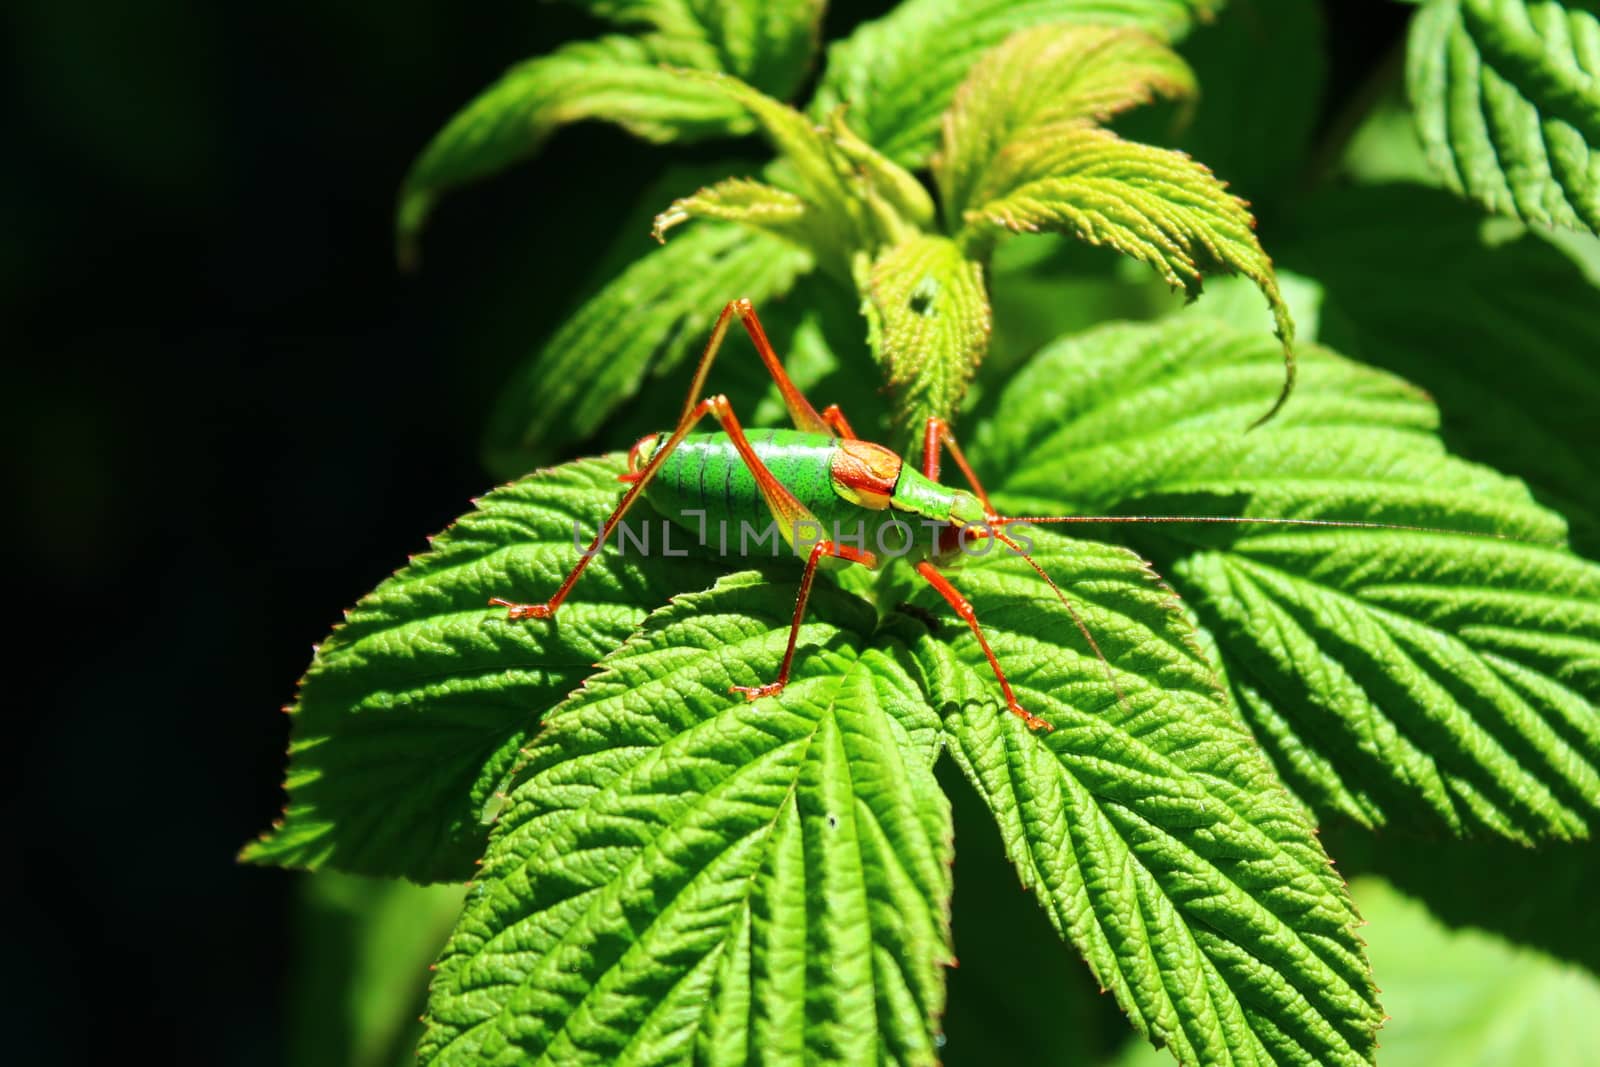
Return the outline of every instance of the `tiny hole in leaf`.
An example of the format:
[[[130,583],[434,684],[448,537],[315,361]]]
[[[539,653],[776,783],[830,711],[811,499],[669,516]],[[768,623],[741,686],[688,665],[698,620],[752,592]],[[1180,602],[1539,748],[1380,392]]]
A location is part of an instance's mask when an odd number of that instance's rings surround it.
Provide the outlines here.
[[[918,283],[910,295],[908,303],[909,309],[919,316],[933,317],[938,313],[935,304],[940,288],[937,278],[931,275],[926,275]]]

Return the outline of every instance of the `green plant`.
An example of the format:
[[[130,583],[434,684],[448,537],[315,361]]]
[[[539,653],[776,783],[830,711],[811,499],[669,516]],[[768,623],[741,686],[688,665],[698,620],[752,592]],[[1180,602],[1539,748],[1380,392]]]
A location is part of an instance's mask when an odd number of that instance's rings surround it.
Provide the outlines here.
[[[641,0],[586,4],[620,30],[517,67],[452,121],[416,163],[400,196],[399,241],[407,258],[439,193],[529,155],[561,123],[600,118],[659,142],[761,133],[776,153],[758,177],[730,177],[661,207],[653,249],[580,308],[509,387],[487,435],[492,466],[525,471],[597,437],[609,449],[671,422],[674,404],[640,396],[645,377],[681,369],[726,298],[754,298],[802,387],[845,408],[867,436],[906,444],[926,416],[955,417],[998,504],[1008,513],[1334,518],[1422,528],[1354,530],[1128,526],[1093,539],[1040,536],[1038,559],[1073,597],[1116,675],[1111,685],[1065,609],[1018,560],[975,560],[960,579],[1046,736],[1004,713],[981,652],[966,632],[925,622],[943,603],[895,570],[819,583],[790,689],[752,705],[727,692],[775,675],[793,607],[794,568],[738,569],[705,549],[680,559],[603,554],[552,625],[506,620],[489,597],[546,594],[572,562],[574,524],[590,530],[616,499],[620,455],[566,462],[497,489],[356,607],[318,652],[295,706],[285,820],[244,854],[254,861],[473,885],[431,987],[422,1062],[934,1061],[951,963],[952,806],[934,768],[946,755],[989,810],[1016,873],[1138,1031],[1185,1062],[1371,1063],[1382,1013],[1349,893],[1316,835],[1316,822],[1507,848],[1589,840],[1600,815],[1600,569],[1565,546],[1595,547],[1600,508],[1579,432],[1600,396],[1592,243],[1479,216],[1436,186],[1371,181],[1432,173],[1407,146],[1403,104],[1364,93],[1321,149],[1309,150],[1320,74],[1316,4],[1235,2],[1186,58],[1173,47],[1222,6],[1208,0],[913,0],[831,47],[804,114],[779,101],[807,83],[821,4]],[[1531,224],[1597,225],[1600,20],[1583,4],[1429,0],[1411,31],[1409,82],[1425,151],[1450,186]],[[1490,905],[1467,917],[1593,964],[1593,942],[1548,932],[1593,917],[1511,917]],[[782,412],[759,371],[726,357],[715,384],[761,418]],[[1240,181],[1272,224],[1275,272],[1246,209],[1201,162],[1148,141],[1178,139]],[[1213,273],[1237,273],[1187,311],[1162,298],[1163,284],[1192,300]],[[1194,99],[1213,76],[1241,119]],[[1014,994],[1050,1020],[1052,990],[1018,987]],[[1154,269],[1137,279],[1080,240]]]

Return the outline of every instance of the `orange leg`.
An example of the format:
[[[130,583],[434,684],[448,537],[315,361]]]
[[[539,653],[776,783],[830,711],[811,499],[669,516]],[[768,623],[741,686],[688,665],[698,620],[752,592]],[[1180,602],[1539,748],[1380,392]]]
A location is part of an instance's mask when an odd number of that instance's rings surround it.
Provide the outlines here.
[[[877,567],[877,559],[873,554],[823,540],[812,548],[801,580],[785,653],[777,679],[773,682],[757,686],[732,686],[731,691],[742,693],[749,701],[778,693],[787,685],[795,652],[798,635],[804,616],[815,574],[821,560],[825,557],[843,558],[870,567]]]
[[[788,375],[765,333],[751,302],[743,298],[728,303],[720,314],[689,391],[689,406],[704,394],[705,383],[713,356],[720,345],[733,315],[737,314],[750,337],[762,362],[776,383],[794,425],[803,432],[832,433],[830,425],[815,409]]]
[[[930,417],[926,424],[923,454],[923,474],[931,480],[938,482],[940,474],[940,450],[942,446],[948,449],[982,505],[991,524],[999,518],[984,489],[955,439],[946,421],[937,417]]]
[[[767,505],[780,523],[780,531],[791,546],[802,524],[809,524],[820,531],[822,527],[814,516],[771,472],[755,452],[725,396],[717,395],[700,401],[687,409],[677,428],[664,444],[658,447],[649,462],[632,481],[625,493],[594,539],[553,596],[547,602],[530,604],[514,603],[501,598],[491,598],[489,604],[506,607],[509,619],[550,618],[566,598],[577,581],[653,478],[663,462],[705,415],[710,414],[718,421],[754,475]]]
[[[857,439],[857,435],[837,404],[831,404],[820,413],[822,418],[833,430],[837,436],[847,439]]]
[[[950,583],[931,562],[923,561],[915,565],[918,571],[947,601],[973,632],[998,681],[1009,710],[1023,720],[1026,726],[1031,730],[1053,731],[1053,726],[1025,710],[1018,702],[1011,686],[977,620],[971,604]]]
[[[729,302],[721,312],[696,369],[689,396],[672,435],[655,449],[650,461],[635,474],[625,475],[629,487],[586,551],[550,599],[542,603],[516,603],[497,597],[488,602],[508,609],[508,619],[550,618],[569,594],[579,577],[650,483],[665,459],[674,451],[698,421],[709,414],[715,417],[755,476],[766,503],[780,523],[785,540],[792,544],[801,522],[817,523],[815,518],[771,472],[757,456],[724,395],[702,398],[701,392],[734,315],[738,315],[748,331],[764,364],[776,381],[797,427],[815,432],[832,433],[831,425],[812,407],[784,371],[766,336],[750,302],[742,299]]]

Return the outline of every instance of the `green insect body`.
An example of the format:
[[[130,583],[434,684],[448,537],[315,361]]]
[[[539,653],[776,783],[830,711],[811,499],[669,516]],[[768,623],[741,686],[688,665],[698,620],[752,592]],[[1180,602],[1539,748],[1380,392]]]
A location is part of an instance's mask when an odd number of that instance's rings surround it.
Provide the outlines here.
[[[726,556],[752,556],[751,545],[769,553],[780,537],[803,560],[817,541],[843,542],[873,552],[880,564],[888,558],[946,559],[956,547],[947,530],[985,522],[983,505],[970,493],[942,485],[926,477],[883,447],[807,431],[773,429],[748,432],[748,441],[763,464],[807,510],[815,521],[799,520],[796,528],[785,528],[763,496],[758,479],[727,433],[690,434],[663,459],[643,495],[660,513],[698,537],[702,546]],[[630,456],[630,467],[637,473],[668,435],[660,434],[642,440]],[[819,565],[838,568],[849,561],[826,556]],[[861,456],[870,458],[875,469],[863,472]]]

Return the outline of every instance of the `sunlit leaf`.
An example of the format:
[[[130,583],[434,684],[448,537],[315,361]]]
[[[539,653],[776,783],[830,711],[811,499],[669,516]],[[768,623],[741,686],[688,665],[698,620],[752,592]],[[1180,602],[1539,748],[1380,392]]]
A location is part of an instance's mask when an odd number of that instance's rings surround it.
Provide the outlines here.
[[[797,195],[769,185],[745,179],[727,179],[676,201],[656,218],[652,235],[664,243],[666,231],[694,217],[719,219],[795,238],[799,244],[804,242],[805,202]]]
[[[470,876],[488,838],[482,812],[546,709],[556,704],[643,621],[648,609],[676,591],[707,586],[717,572],[694,560],[605,555],[593,564],[555,622],[507,620],[505,609],[488,606],[488,598],[540,599],[551,594],[619,495],[615,465],[587,460],[531,476],[489,494],[405,568],[362,599],[318,650],[293,707],[285,816],[272,832],[243,850],[246,861],[406,877],[419,881],[460,881]]]
[[[1191,98],[1198,89],[1185,62],[1159,39],[1134,29],[1066,24],[1021,31],[976,63],[943,119],[942,150],[932,163],[946,217],[952,231],[960,228],[966,208],[981,205],[1006,190],[1010,157],[1075,126],[1100,124],[1119,113],[1158,96]]]
[[[1209,19],[1223,4],[1217,0],[907,0],[883,18],[860,26],[850,37],[829,47],[824,76],[812,106],[814,115],[824,115],[841,103],[848,106],[853,127],[888,157],[907,167],[925,165],[935,150],[940,119],[972,65],[986,52],[1020,29],[1055,22],[1079,22],[1134,27],[1170,41],[1179,39],[1198,21]]]
[[[1363,930],[1384,995],[1388,1018],[1382,1031],[1380,1063],[1387,1067],[1499,1067],[1511,1064],[1563,1065],[1589,1063],[1600,1041],[1600,980],[1536,953],[1477,932],[1448,930],[1418,905],[1377,878],[1361,878],[1351,886],[1368,925]],[[1164,1067],[1171,1060],[1147,1048],[1130,1047],[1112,1067]]]
[[[601,672],[550,717],[492,841],[478,885],[438,968],[420,1060],[425,1064],[632,1062],[932,1063],[949,949],[949,808],[932,775],[936,726],[896,645],[873,647],[874,613],[844,594],[820,589],[802,639],[810,650],[783,695],[752,704],[727,690],[771,677],[783,652],[793,593],[746,573],[659,610],[640,635],[604,660]]]
[[[1270,342],[1203,319],[1181,319],[1152,327],[1110,327],[1049,348],[1011,382],[983,441],[1003,509],[1032,513],[1248,516],[1375,521],[1428,529],[1310,529],[1162,524],[1096,528],[1122,531],[1170,579],[1214,636],[1241,708],[1287,781],[1314,807],[1372,825],[1415,822],[1456,833],[1522,839],[1588,837],[1600,815],[1600,670],[1600,568],[1561,549],[1561,518],[1537,506],[1521,483],[1447,455],[1432,432],[1438,416],[1422,394],[1387,376],[1309,348],[1304,387],[1275,424],[1241,434],[1239,415],[1271,390]]]
[[[1203,166],[1178,153],[1125,141],[1102,129],[1082,126],[1058,131],[1038,143],[1020,143],[991,169],[983,201],[965,212],[964,244],[981,251],[997,232],[1064,231],[1092,244],[1105,244],[1154,268],[1167,282],[1194,297],[1200,292],[1203,275],[1208,270],[1236,271],[1253,281],[1266,297],[1282,344],[1287,377],[1262,422],[1280,409],[1294,385],[1293,322],[1280,293],[1270,260],[1257,242],[1249,210]]]
[[[986,350],[993,321],[979,264],[966,258],[953,241],[928,234],[893,247],[871,262],[861,256],[857,266],[857,284],[863,295],[871,345],[894,392],[898,423],[916,433],[930,415],[950,419]]]
[[[906,239],[932,219],[932,202],[915,178],[862,140],[845,123],[843,113],[837,110],[825,125],[815,125],[799,112],[731,77],[695,76],[749,110],[781,158],[769,171],[798,195],[802,207],[784,233],[804,244],[820,264],[846,276],[853,253]],[[693,198],[677,203],[666,215],[676,223],[673,212],[694,215],[699,204]]]
[[[1001,558],[964,568],[959,578],[1025,707],[1055,727],[1049,734],[1033,733],[995,704],[993,675],[971,638],[928,639],[917,645],[933,703],[945,716],[947,746],[995,813],[1007,853],[1063,938],[1071,942],[1139,1030],[1187,1064],[1287,1062],[1368,1065],[1380,1013],[1355,931],[1356,914],[1302,812],[1292,803],[1231,708],[1173,595],[1127,550],[1038,533],[1033,558],[1067,589],[1108,663],[1102,665],[1067,610],[1022,560]],[[929,611],[943,602],[928,591],[915,601]]]

